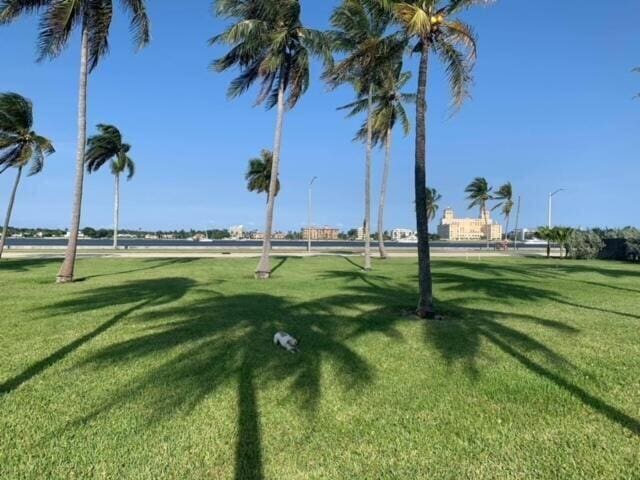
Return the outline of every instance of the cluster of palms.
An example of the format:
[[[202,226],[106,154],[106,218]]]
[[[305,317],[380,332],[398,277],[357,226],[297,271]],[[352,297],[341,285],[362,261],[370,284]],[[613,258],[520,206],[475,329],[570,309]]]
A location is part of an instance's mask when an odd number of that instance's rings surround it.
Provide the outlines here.
[[[365,269],[371,269],[370,240],[371,210],[370,201],[372,152],[375,145],[384,145],[386,155],[377,230],[383,233],[384,203],[390,166],[392,130],[399,119],[407,133],[410,122],[402,104],[409,101],[416,104],[416,135],[415,186],[418,239],[420,298],[417,313],[423,317],[434,316],[428,230],[426,150],[426,106],[429,61],[432,53],[444,62],[452,89],[454,106],[459,107],[468,95],[471,73],[476,56],[476,41],[472,29],[455,16],[463,10],[474,5],[487,2],[483,0],[343,0],[331,17],[332,31],[322,32],[305,28],[300,19],[300,4],[298,0],[263,0],[259,1],[217,0],[217,14],[230,20],[230,25],[224,32],[211,39],[211,44],[223,44],[231,47],[228,53],[213,63],[214,70],[221,72],[235,67],[240,73],[231,83],[228,94],[232,98],[244,93],[255,84],[260,85],[257,102],[277,110],[274,147],[269,158],[269,184],[263,250],[256,274],[259,278],[267,278],[272,274],[269,260],[274,208],[280,170],[280,156],[285,110],[293,108],[309,86],[310,57],[323,59],[325,66],[323,77],[332,88],[348,83],[354,90],[357,100],[344,107],[352,116],[366,111],[366,120],[355,137],[365,143],[365,212],[364,217]],[[409,79],[409,73],[403,72],[403,60],[407,52],[419,54],[418,87],[416,94],[405,94],[400,91]],[[248,174],[249,181],[255,170],[252,165]],[[261,181],[257,191],[266,191]],[[257,173],[267,167],[265,160]],[[380,254],[384,256],[384,243]]]
[[[43,170],[45,157],[56,152],[51,141],[33,131],[33,106],[31,101],[15,93],[0,94],[0,174],[14,167],[17,171],[10,196],[0,241],[0,259],[3,254],[16,195],[24,167],[30,165],[28,175],[32,176],[39,173]],[[109,125],[98,125],[99,134],[89,138],[84,162],[89,173],[95,172],[108,162],[115,179],[114,225],[114,248],[118,247],[119,204],[120,194],[120,175],[127,171],[127,179],[131,179],[135,171],[135,164],[128,154],[131,147],[122,141],[122,136],[116,127]]]
[[[574,232],[574,229],[569,227],[556,226],[554,227],[540,227],[537,231],[538,237],[544,240],[547,240],[547,258],[549,258],[551,254],[551,243],[555,243],[558,245],[560,252],[560,257],[563,257],[563,247],[566,256],[568,253],[568,245]]]
[[[213,68],[220,72],[234,68],[240,73],[231,83],[228,92],[230,97],[237,97],[256,85],[260,86],[256,103],[277,110],[274,144],[270,159],[269,185],[259,187],[268,193],[263,251],[255,274],[259,278],[269,278],[271,274],[270,258],[274,207],[278,190],[284,117],[286,110],[292,109],[309,87],[311,57],[323,59],[325,67],[323,77],[330,86],[352,85],[356,96],[355,102],[345,106],[351,115],[366,111],[366,121],[355,137],[365,142],[365,269],[370,269],[370,203],[372,151],[375,145],[384,145],[386,153],[379,217],[379,233],[383,232],[384,201],[390,165],[392,132],[397,120],[408,133],[409,121],[402,103],[415,103],[415,187],[418,240],[420,297],[417,313],[423,317],[434,316],[430,260],[427,200],[426,123],[428,74],[431,55],[443,61],[451,85],[454,107],[459,108],[467,97],[476,55],[476,41],[472,28],[456,17],[461,11],[490,0],[343,0],[331,17],[332,31],[322,32],[305,27],[301,20],[300,0],[215,0],[216,14],[230,21],[228,28],[210,40],[211,44],[222,44],[231,47],[226,54],[213,62]],[[87,142],[87,86],[89,74],[107,52],[114,2],[110,0],[0,0],[0,24],[9,23],[24,14],[41,13],[39,44],[40,59],[57,57],[67,45],[75,28],[81,29],[81,48],[77,162],[70,237],[63,264],[58,275],[58,282],[73,281],[81,209]],[[131,24],[137,46],[144,47],[150,40],[150,27],[144,0],[121,0],[121,5],[131,16]],[[410,74],[403,71],[403,59],[408,52],[420,56],[416,94],[400,93]],[[122,150],[122,155],[116,154],[117,162],[123,162],[127,152]]]
[[[87,136],[87,90],[89,74],[93,71],[108,51],[109,33],[113,15],[113,0],[71,0],[67,1],[53,0],[0,0],[0,25],[10,23],[25,14],[40,13],[38,47],[40,60],[58,57],[68,44],[74,30],[80,29],[81,47],[78,113],[78,137],[75,180],[70,234],[64,260],[57,277],[59,283],[73,282],[80,225],[86,156],[88,143]],[[121,6],[131,15],[131,28],[138,46],[143,47],[150,42],[150,25],[144,0],[121,0]],[[121,168],[133,172],[125,151],[115,162],[114,173]],[[114,129],[102,130],[100,136],[108,135],[113,139]],[[91,164],[99,167],[107,162],[94,158]],[[103,143],[96,138],[94,144]]]
[[[486,178],[482,177],[477,177],[466,187],[467,199],[470,201],[468,209],[479,208],[480,216],[486,223],[486,233],[487,247],[489,247],[491,236],[489,229],[489,222],[490,218],[488,205],[490,201],[498,201],[491,209],[492,211],[499,209],[504,217],[506,223],[504,232],[507,239],[508,238],[509,224],[511,214],[515,203],[513,199],[513,190],[511,182],[506,183],[500,187],[494,192]]]

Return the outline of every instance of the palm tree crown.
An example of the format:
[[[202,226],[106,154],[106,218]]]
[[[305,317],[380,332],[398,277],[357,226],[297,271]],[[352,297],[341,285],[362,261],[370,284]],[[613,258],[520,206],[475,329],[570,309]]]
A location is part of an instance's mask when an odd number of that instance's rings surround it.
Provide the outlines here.
[[[88,62],[90,71],[96,67],[100,59],[109,51],[108,37],[113,15],[113,0],[108,0],[0,0],[0,24],[11,22],[23,14],[43,11],[40,26],[38,46],[40,60],[57,57],[65,48],[74,29],[79,26],[87,33],[88,41]],[[120,4],[131,16],[131,29],[134,35],[135,41],[140,49],[151,41],[150,24],[144,0],[120,0]]]
[[[45,156],[55,153],[51,141],[39,135],[33,131],[33,109],[31,101],[15,93],[0,94],[0,173],[11,167],[22,168],[31,163],[29,175],[37,174],[43,169]]]
[[[353,84],[357,92],[365,96],[369,86],[380,80],[380,70],[389,65],[389,59],[402,53],[404,45],[403,38],[397,35],[385,35],[389,26],[392,18],[379,2],[375,0],[344,0],[342,4],[335,10],[331,18],[331,22],[334,29],[329,34],[334,51],[345,56],[342,60],[332,65],[325,73],[325,78],[332,87],[348,82]]]
[[[492,199],[491,193],[492,189],[485,178],[481,177],[476,177],[467,187],[464,192],[468,194],[467,198],[470,202],[468,209],[471,209],[478,206],[483,214],[486,210],[486,203]]]
[[[404,135],[408,135],[411,129],[411,124],[404,105],[410,103],[415,103],[415,94],[401,92],[411,78],[410,72],[400,72],[396,65],[389,73],[383,76],[378,84],[374,86],[374,92],[372,98],[374,106],[372,113],[372,141],[374,145],[380,145],[384,143],[388,131],[393,130],[398,122],[400,122]],[[349,109],[348,117],[355,116],[366,111],[368,107],[368,100],[366,94],[361,93],[356,101],[338,108],[342,110]],[[367,135],[367,124],[365,121],[354,138],[359,141],[366,141]]]
[[[272,171],[273,155],[271,151],[264,149],[258,158],[254,158],[249,161],[249,166],[245,178],[248,182],[247,189],[252,192],[269,194],[269,190],[271,179]],[[276,195],[280,192],[280,182],[278,178],[277,182]]]
[[[128,154],[131,148],[129,144],[123,142],[122,136],[117,127],[110,125],[100,124],[97,127],[100,133],[88,139],[88,148],[86,154],[85,164],[88,172],[91,173],[98,171],[104,164],[110,161],[111,170],[112,174],[117,175],[127,171],[127,180],[131,179],[135,173],[135,164]]]
[[[477,56],[475,33],[470,26],[455,17],[463,10],[474,5],[491,3],[491,0],[381,0],[388,10],[392,12],[397,23],[399,23],[408,37],[416,40],[412,50],[416,53],[431,51],[437,55],[444,63],[451,88],[454,107],[459,108],[469,95],[469,87],[472,79],[471,72]]]
[[[439,204],[438,202],[442,199],[442,195],[434,188],[427,188],[426,192],[427,200],[427,214],[430,221],[434,220],[436,216],[437,212],[439,208]]]
[[[507,182],[498,189],[494,194],[493,199],[501,201],[494,206],[492,210],[500,208],[503,215],[508,218],[511,214],[514,205],[513,196],[513,190],[511,182]]]
[[[241,73],[231,82],[228,92],[229,98],[234,98],[244,93],[255,83],[260,83],[260,91],[255,104],[266,103],[267,109],[277,105],[278,93],[281,87],[287,92],[287,106],[292,109],[309,87],[310,57],[319,56],[327,62],[331,61],[330,47],[324,35],[319,31],[307,28],[302,25],[300,17],[300,5],[298,0],[264,0],[260,2],[250,2],[242,0],[217,0],[216,7],[219,16],[237,20],[222,33],[211,38],[210,44],[225,44],[233,47],[227,54],[213,62],[212,67],[215,71],[221,72],[237,66]]]

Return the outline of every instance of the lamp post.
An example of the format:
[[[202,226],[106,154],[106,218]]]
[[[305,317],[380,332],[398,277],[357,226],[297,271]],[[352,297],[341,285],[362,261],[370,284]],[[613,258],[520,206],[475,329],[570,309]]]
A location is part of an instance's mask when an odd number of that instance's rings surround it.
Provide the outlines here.
[[[565,190],[561,188],[553,192],[549,193],[548,200],[548,228],[551,229],[552,227],[552,198],[557,194]],[[550,239],[548,239],[547,252],[547,256],[550,257]]]
[[[308,220],[307,239],[308,243],[307,244],[307,252],[311,252],[311,232],[312,224],[311,226],[312,220],[312,187],[315,181],[319,177],[315,176],[311,179],[309,184],[308,195]]]

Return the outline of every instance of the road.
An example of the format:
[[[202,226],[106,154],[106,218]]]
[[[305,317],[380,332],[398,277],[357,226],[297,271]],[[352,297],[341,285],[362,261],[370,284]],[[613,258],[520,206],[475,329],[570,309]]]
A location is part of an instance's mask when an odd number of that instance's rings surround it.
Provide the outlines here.
[[[182,249],[186,248],[197,249],[255,249],[262,246],[262,241],[253,241],[221,240],[206,242],[198,242],[183,240],[157,240],[121,239],[118,244],[122,247],[136,249]],[[66,246],[67,239],[35,239],[9,238],[8,243],[9,248],[50,249],[56,249]],[[461,242],[431,241],[431,247],[435,249],[460,249],[473,250],[486,249],[486,242]],[[311,243],[315,249],[343,249],[347,250],[360,249],[364,247],[364,242],[346,241],[319,241]],[[112,246],[112,239],[95,240],[91,239],[81,239],[78,244],[84,248],[107,248]],[[272,241],[273,247],[277,249],[302,249],[307,247],[307,241]],[[395,249],[416,250],[416,243],[385,242],[385,246]],[[544,245],[536,244],[526,244],[518,243],[519,248],[526,249],[537,249],[544,248]],[[372,241],[372,247],[377,247],[377,243]]]

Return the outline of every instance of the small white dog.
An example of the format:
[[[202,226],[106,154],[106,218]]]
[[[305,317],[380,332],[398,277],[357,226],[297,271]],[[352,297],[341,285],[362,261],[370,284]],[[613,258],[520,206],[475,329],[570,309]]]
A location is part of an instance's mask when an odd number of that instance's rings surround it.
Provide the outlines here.
[[[280,331],[275,334],[273,340],[274,344],[279,346],[285,349],[291,353],[295,353],[299,351],[298,346],[299,341],[287,333]]]

